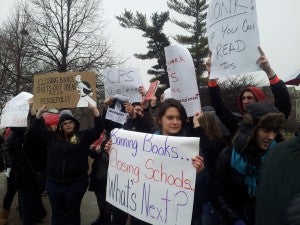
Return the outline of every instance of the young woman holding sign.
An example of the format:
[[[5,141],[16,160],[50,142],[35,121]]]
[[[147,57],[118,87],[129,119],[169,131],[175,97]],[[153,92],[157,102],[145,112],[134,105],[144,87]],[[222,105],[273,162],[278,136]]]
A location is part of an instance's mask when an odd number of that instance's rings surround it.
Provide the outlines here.
[[[166,100],[159,106],[156,118],[157,123],[159,127],[155,134],[171,136],[195,136],[193,130],[188,128],[188,124],[187,123],[188,119],[187,114],[184,108],[180,102],[171,98]],[[198,173],[204,169],[204,161],[202,157],[197,155],[192,158],[192,164],[196,169]],[[105,145],[105,150],[109,152],[111,148],[111,143],[110,141]],[[144,224],[144,222],[140,221],[139,224]]]

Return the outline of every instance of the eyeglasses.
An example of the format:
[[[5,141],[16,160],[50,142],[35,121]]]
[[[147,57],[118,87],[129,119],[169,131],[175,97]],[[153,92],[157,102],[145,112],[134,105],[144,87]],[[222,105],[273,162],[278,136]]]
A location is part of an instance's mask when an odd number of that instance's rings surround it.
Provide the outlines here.
[[[66,121],[61,124],[62,126],[74,124],[74,121]]]

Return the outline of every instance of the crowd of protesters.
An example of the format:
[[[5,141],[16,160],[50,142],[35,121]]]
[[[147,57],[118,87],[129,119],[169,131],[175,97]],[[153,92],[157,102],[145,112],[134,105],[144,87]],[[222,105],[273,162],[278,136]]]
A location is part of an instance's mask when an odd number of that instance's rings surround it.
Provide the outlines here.
[[[237,97],[241,115],[237,117],[226,105],[221,96],[221,90],[216,80],[208,80],[208,90],[212,106],[216,114],[231,134],[224,135],[212,113],[205,111],[195,112],[194,117],[188,117],[185,109],[179,101],[172,98],[164,99],[163,97],[131,103],[114,98],[109,98],[104,101],[104,108],[101,115],[97,106],[88,105],[94,116],[94,127],[84,130],[80,129],[80,123],[70,110],[62,110],[57,117],[57,125],[55,129],[50,128],[44,116],[48,109],[46,104],[36,111],[32,110],[32,102],[29,103],[30,107],[27,129],[14,127],[7,129],[2,141],[3,153],[6,165],[7,189],[0,216],[0,225],[7,224],[12,199],[18,191],[19,196],[20,214],[24,225],[32,225],[42,221],[47,213],[51,213],[51,225],[80,225],[80,207],[83,196],[87,189],[94,192],[100,214],[91,225],[125,225],[129,220],[132,225],[149,224],[130,215],[106,202],[107,173],[111,146],[110,133],[114,128],[121,128],[132,131],[171,136],[200,137],[199,152],[191,160],[197,175],[196,180],[191,225],[220,225],[300,224],[300,206],[299,202],[300,188],[299,164],[300,142],[299,136],[294,140],[286,141],[279,131],[291,112],[291,104],[287,88],[272,69],[263,51],[259,48],[260,56],[256,63],[267,73],[274,98],[274,104],[266,101],[263,91],[257,87],[245,87]],[[107,110],[117,104],[129,116],[123,125],[105,118]],[[46,190],[51,206],[51,212],[46,212],[41,200],[41,193]],[[88,176],[88,157],[93,159],[92,170]],[[210,57],[206,64],[207,71],[210,72]],[[144,87],[139,88],[140,95],[145,96]],[[46,179],[42,179],[45,173]]]

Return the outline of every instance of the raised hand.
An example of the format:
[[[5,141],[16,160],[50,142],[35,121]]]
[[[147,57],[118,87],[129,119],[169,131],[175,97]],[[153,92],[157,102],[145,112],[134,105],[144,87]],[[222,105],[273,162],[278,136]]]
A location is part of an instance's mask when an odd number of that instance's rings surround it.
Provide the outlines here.
[[[261,69],[265,71],[269,79],[270,78],[271,78],[275,76],[275,74],[272,68],[271,67],[269,62],[263,51],[259,46],[258,49],[261,55],[258,59],[256,63],[258,64]]]

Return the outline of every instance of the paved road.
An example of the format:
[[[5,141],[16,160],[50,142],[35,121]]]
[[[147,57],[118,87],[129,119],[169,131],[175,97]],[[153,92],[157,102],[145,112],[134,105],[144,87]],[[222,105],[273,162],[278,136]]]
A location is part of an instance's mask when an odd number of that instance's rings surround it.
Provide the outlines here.
[[[82,225],[89,225],[97,218],[98,214],[98,208],[97,204],[96,199],[93,192],[91,192],[87,191],[84,196],[83,201],[81,207]],[[9,225],[20,225],[23,223],[22,222],[19,218],[17,207],[17,195],[14,200],[13,204],[11,208],[11,213],[9,219]],[[0,205],[2,209],[3,198],[5,194],[6,190],[6,178],[4,174],[0,172]],[[44,222],[39,224],[43,225],[49,225],[51,224],[50,219],[50,213],[51,215],[50,207],[48,199],[48,197],[43,197],[43,202],[45,207],[47,211],[47,215],[43,221]]]

